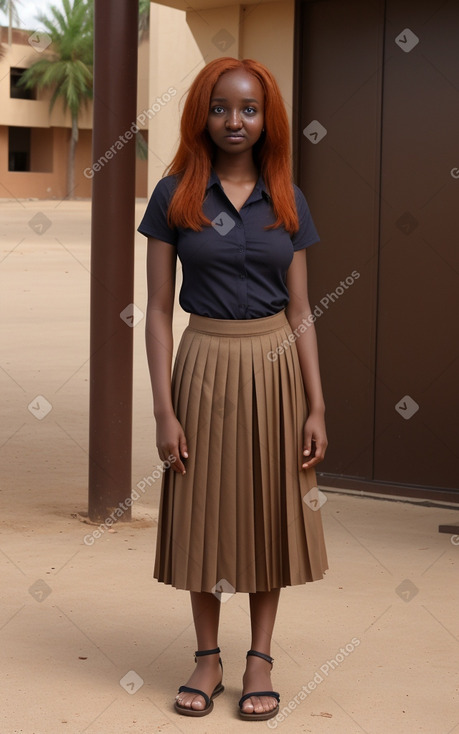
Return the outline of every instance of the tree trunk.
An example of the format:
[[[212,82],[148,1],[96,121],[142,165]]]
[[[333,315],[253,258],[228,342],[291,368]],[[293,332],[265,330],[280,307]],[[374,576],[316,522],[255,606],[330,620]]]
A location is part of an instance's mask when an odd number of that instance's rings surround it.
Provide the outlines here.
[[[11,48],[12,42],[12,33],[13,11],[13,5],[12,0],[10,0],[8,6],[8,44]]]
[[[69,149],[67,175],[67,199],[74,199],[75,177],[75,157],[76,147],[78,140],[78,126],[77,115],[72,115],[72,124]]]

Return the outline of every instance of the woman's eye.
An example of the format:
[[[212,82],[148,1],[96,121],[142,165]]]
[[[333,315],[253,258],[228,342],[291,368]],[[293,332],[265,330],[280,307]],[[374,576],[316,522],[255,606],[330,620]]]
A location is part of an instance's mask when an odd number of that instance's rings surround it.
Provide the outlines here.
[[[219,106],[213,106],[211,110],[213,113],[220,114],[224,112],[224,108],[222,106],[218,105]]]
[[[253,107],[247,107],[246,109],[245,107],[245,112],[250,115],[252,115],[256,114],[257,110]]]

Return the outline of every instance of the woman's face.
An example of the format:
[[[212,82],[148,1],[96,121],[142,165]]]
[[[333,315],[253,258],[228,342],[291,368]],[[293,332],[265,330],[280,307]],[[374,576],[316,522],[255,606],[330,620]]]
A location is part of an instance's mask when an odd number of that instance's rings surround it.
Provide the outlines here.
[[[212,140],[218,148],[227,153],[240,153],[251,149],[262,133],[264,120],[264,98],[263,89],[259,81],[251,74],[242,70],[235,70],[224,73],[219,79],[212,90],[207,125],[208,132]]]

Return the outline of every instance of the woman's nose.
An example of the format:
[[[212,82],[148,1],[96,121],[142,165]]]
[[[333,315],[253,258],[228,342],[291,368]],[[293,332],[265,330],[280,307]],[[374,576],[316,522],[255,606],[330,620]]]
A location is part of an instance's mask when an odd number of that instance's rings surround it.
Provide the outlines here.
[[[232,129],[239,129],[242,125],[242,121],[239,114],[238,110],[231,110],[226,121],[226,126]]]

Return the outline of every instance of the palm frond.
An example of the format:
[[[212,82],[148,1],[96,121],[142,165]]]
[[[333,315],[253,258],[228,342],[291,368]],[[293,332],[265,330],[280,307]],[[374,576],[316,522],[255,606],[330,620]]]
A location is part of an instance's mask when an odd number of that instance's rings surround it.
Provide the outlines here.
[[[139,160],[148,160],[148,146],[146,141],[140,129],[135,135],[136,149],[136,155]]]
[[[11,6],[11,17],[13,22],[19,26],[20,20],[17,8],[17,3],[13,0],[0,0],[0,9],[8,18],[10,8]]]
[[[139,0],[139,16],[138,25],[139,33],[138,38],[139,44],[149,31],[150,17],[150,8],[151,4],[150,0]]]
[[[50,7],[48,16],[40,12],[38,18],[44,29],[51,37],[52,43],[48,51],[25,71],[20,83],[28,88],[35,87],[39,89],[49,88],[52,92],[50,102],[51,111],[58,99],[62,100],[64,110],[69,109],[72,117],[77,118],[80,109],[92,95],[93,77],[92,63],[93,59],[93,30],[87,19],[92,17],[93,0],[62,0],[62,9],[54,5]]]

